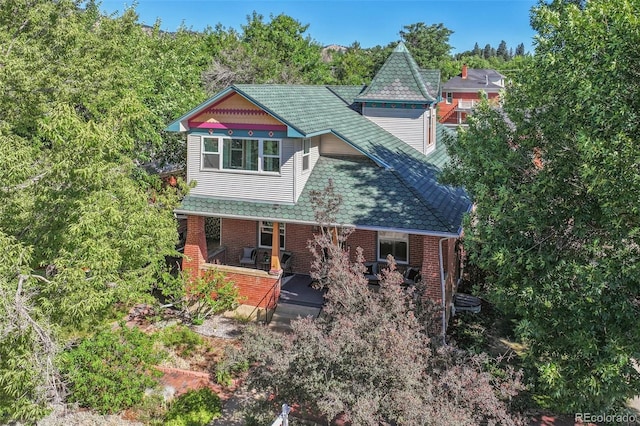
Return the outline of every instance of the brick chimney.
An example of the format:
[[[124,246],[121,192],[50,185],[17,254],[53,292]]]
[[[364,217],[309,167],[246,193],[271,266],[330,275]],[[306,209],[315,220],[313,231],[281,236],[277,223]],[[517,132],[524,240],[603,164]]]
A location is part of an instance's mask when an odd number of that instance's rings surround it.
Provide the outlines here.
[[[463,64],[462,71],[462,79],[467,79],[468,73],[468,71],[467,64]]]

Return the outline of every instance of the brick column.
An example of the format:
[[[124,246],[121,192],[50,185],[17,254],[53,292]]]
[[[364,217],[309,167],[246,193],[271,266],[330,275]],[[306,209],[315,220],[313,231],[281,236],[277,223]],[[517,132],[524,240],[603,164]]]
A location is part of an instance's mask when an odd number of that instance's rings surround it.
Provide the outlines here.
[[[207,259],[207,250],[205,230],[205,217],[199,216],[187,215],[187,234],[182,265],[182,269],[189,275],[191,279],[195,279],[199,277],[201,273],[201,268]]]
[[[423,247],[421,273],[422,279],[426,286],[426,296],[430,299],[441,304],[442,298],[442,294],[440,277],[439,242],[439,238],[432,236],[423,236]]]

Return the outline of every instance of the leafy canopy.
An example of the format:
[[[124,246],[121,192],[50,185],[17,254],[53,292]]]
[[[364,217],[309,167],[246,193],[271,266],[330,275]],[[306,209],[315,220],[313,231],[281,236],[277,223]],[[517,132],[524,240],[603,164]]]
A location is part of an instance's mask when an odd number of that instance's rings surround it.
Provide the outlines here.
[[[502,112],[485,105],[480,107],[467,130],[449,147],[453,158],[448,180],[466,187],[478,206],[467,222],[467,245],[474,261],[489,273],[489,293],[492,299],[521,318],[517,329],[528,346],[527,361],[536,385],[535,391],[541,404],[566,412],[615,409],[623,405],[626,399],[640,393],[640,378],[633,365],[640,352],[640,331],[637,326],[640,283],[640,220],[638,198],[640,187],[639,157],[640,58],[637,47],[640,42],[640,4],[636,1],[591,0],[582,4],[560,1],[542,3],[533,10],[532,23],[538,32],[535,56],[525,72],[527,77],[505,93]]]

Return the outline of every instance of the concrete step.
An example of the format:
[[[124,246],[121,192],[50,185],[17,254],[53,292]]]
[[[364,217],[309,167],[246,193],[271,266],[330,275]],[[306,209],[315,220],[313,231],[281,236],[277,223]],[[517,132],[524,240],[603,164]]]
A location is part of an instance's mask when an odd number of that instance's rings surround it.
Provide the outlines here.
[[[299,317],[303,318],[309,316],[316,319],[320,313],[321,309],[316,307],[303,306],[285,303],[279,303],[269,323],[269,328],[278,331],[290,331],[291,329],[290,325],[291,321]]]

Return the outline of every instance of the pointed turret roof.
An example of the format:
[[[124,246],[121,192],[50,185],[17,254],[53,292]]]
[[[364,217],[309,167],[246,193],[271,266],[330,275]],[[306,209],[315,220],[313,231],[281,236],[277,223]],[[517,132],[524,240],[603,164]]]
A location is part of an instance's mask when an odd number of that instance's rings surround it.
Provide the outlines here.
[[[439,82],[425,80],[426,73],[417,64],[403,42],[400,42],[375,76],[370,85],[354,100],[358,102],[394,102],[417,103],[430,103],[437,100]]]

